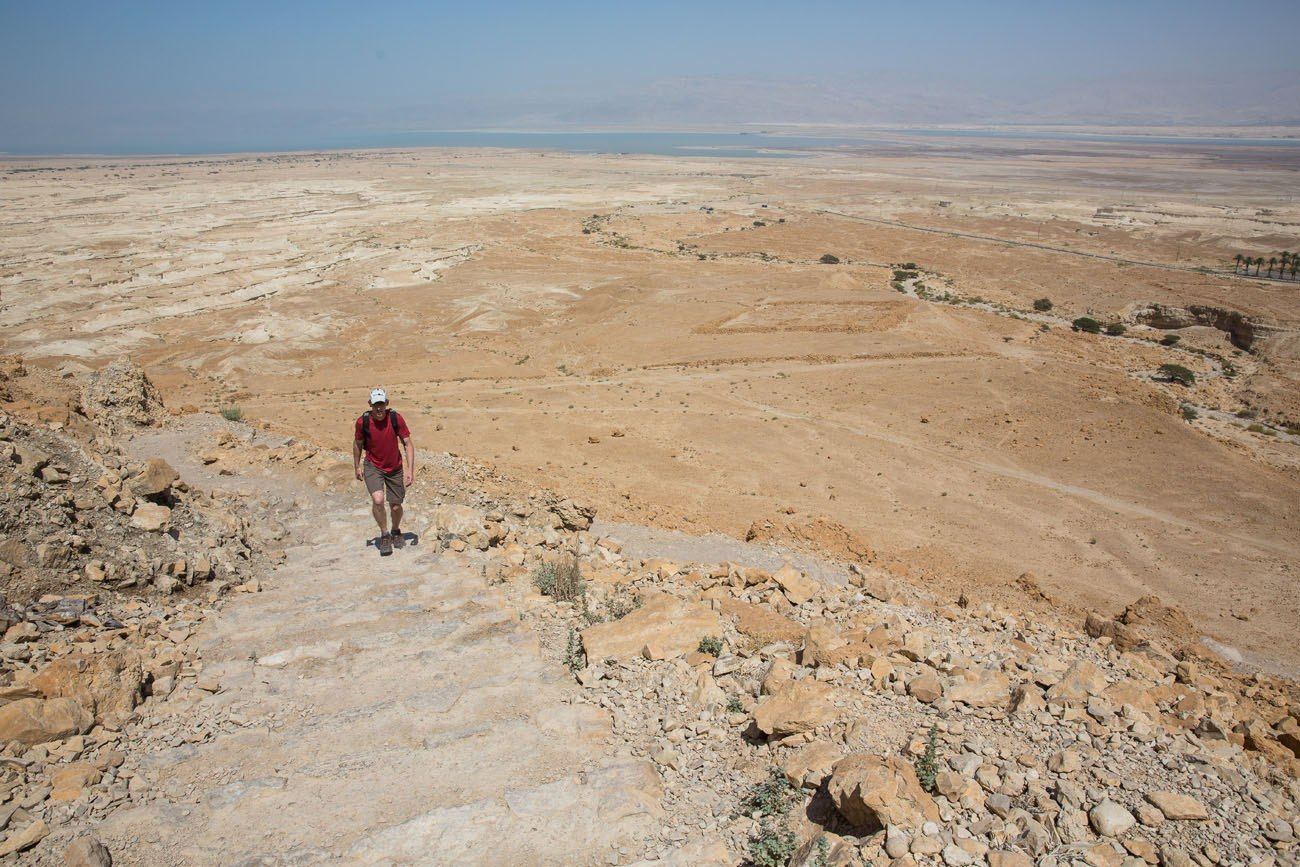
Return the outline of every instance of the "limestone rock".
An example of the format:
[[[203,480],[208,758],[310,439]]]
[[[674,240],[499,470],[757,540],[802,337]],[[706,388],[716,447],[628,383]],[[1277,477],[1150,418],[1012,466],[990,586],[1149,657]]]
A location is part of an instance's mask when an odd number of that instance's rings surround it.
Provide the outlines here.
[[[13,834],[0,845],[0,857],[5,856],[28,849],[40,842],[51,832],[45,820],[38,820]]]
[[[696,649],[702,637],[721,634],[722,628],[718,615],[705,605],[684,601],[662,593],[644,593],[640,607],[618,620],[591,626],[581,632],[583,647],[589,660],[598,661],[610,658],[627,659],[640,654],[649,645],[665,657],[681,655]]]
[[[1209,820],[1209,815],[1207,808],[1197,800],[1186,795],[1168,791],[1154,791],[1146,795],[1147,800],[1161,811],[1166,819],[1173,820]]]
[[[1033,867],[1033,860],[1025,853],[1013,850],[995,850],[987,853],[987,860],[990,867]]]
[[[819,588],[819,584],[788,563],[786,563],[772,574],[772,578],[781,588],[791,603],[798,605],[811,599],[816,593]]]
[[[1118,837],[1126,832],[1136,825],[1136,820],[1130,812],[1120,805],[1108,799],[1096,805],[1090,810],[1088,815],[1090,823],[1097,834],[1107,837]]]
[[[925,822],[939,822],[940,816],[936,803],[922,788],[911,764],[901,757],[884,757],[860,754],[847,757],[836,763],[832,770],[828,791],[837,809],[844,818],[857,828],[872,831],[891,824],[906,830],[917,830]]]
[[[584,504],[580,505],[569,499],[565,499],[556,504],[551,510],[559,519],[561,526],[565,529],[572,531],[589,530],[596,513],[595,508]]]
[[[1011,700],[1009,677],[1000,671],[985,669],[967,669],[947,686],[946,695],[951,701],[964,703],[972,707],[1007,707]]]
[[[737,631],[754,639],[760,646],[779,641],[794,643],[798,641],[805,631],[801,624],[765,607],[730,598],[723,598],[720,603],[722,612],[726,616],[735,618]]]
[[[130,489],[137,497],[154,498],[159,498],[165,495],[170,489],[173,483],[180,478],[179,473],[164,460],[160,458],[151,458],[146,463],[142,471],[130,480],[129,485]]]
[[[51,776],[52,791],[49,798],[55,801],[72,801],[80,797],[84,789],[99,782],[102,777],[102,772],[89,762],[75,762],[58,768]]]
[[[837,712],[831,700],[833,688],[821,682],[808,678],[804,680],[787,682],[759,702],[754,711],[754,719],[759,730],[770,736],[782,736],[811,730],[834,719]]]
[[[817,784],[843,755],[839,747],[833,743],[823,740],[818,740],[804,746],[788,757],[781,764],[781,768],[788,782],[797,787],[803,785],[810,777]]]
[[[66,849],[63,856],[64,867],[112,867],[112,857],[107,848],[97,839],[91,836],[84,836],[76,839]]]
[[[137,506],[131,517],[131,525],[142,530],[152,532],[160,532],[166,530],[170,521],[172,510],[165,506],[149,502],[145,502]]]
[[[910,680],[907,684],[907,692],[921,702],[928,704],[932,703],[944,695],[943,687],[936,675],[931,670],[926,670]]]
[[[1085,660],[1076,660],[1064,674],[1059,681],[1048,690],[1047,697],[1049,701],[1065,704],[1085,704],[1089,696],[1101,695],[1108,685],[1104,673],[1092,662]]]
[[[87,732],[94,724],[94,717],[72,698],[58,698],[47,700],[28,698],[18,700],[0,707],[0,741],[16,740],[25,746],[31,746]]]
[[[103,429],[114,432],[133,426],[155,425],[163,418],[165,410],[159,392],[141,368],[127,356],[123,356],[103,369],[91,375],[83,396],[83,403],[87,414]]]
[[[143,699],[144,669],[139,655],[132,651],[113,651],[97,654],[72,654],[53,661],[25,684],[38,691],[47,699],[70,698],[89,711],[96,721],[120,725]]]

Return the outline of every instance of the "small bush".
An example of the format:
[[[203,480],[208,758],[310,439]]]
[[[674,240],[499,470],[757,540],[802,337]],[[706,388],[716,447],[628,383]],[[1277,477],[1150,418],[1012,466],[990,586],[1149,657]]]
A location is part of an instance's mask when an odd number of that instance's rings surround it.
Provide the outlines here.
[[[751,815],[757,812],[765,816],[783,816],[789,807],[795,790],[787,780],[782,769],[772,765],[767,779],[753,786],[742,804],[745,813]]]
[[[922,787],[932,795],[935,791],[935,784],[938,771],[937,752],[937,726],[932,725],[928,734],[924,753],[916,759],[915,764],[916,773]]]
[[[716,636],[705,636],[700,639],[697,649],[700,653],[708,654],[716,657],[721,654],[723,647],[723,643],[721,638]]]
[[[1127,330],[1125,324],[1118,322],[1115,322],[1105,325],[1105,333],[1110,336],[1122,336]]]
[[[572,672],[576,672],[585,667],[585,655],[582,645],[580,636],[576,629],[570,628],[564,659],[565,666]]]
[[[744,711],[744,706],[738,696],[733,695],[729,697],[726,706],[726,712],[730,714],[743,713]]]
[[[1048,312],[1054,307],[1053,302],[1048,298],[1042,298],[1034,300],[1033,304],[1033,310],[1040,312]]]
[[[231,406],[220,409],[220,415],[226,420],[234,422],[238,422],[242,420],[242,410],[237,406]]]
[[[1086,317],[1079,317],[1073,320],[1072,325],[1073,330],[1094,334],[1100,333],[1101,329],[1101,323],[1094,319]]]
[[[840,259],[836,256],[829,253],[825,253],[820,257],[819,262],[822,264],[840,264]]]
[[[559,602],[570,602],[577,603],[585,601],[585,583],[581,577],[580,570],[577,559],[573,558],[561,564],[543,563],[533,570],[532,581],[539,591]]]
[[[893,272],[893,279],[897,281],[903,281],[916,278],[919,274],[915,270],[901,269],[895,269]]]
[[[1157,377],[1164,381],[1175,383],[1185,386],[1195,385],[1195,373],[1182,365],[1168,363],[1160,365],[1157,371]]]
[[[1258,433],[1264,433],[1268,430],[1261,424],[1257,423],[1252,423],[1246,428],[1249,432]]]
[[[1180,335],[1172,334],[1166,334],[1159,341],[1161,345],[1169,347],[1175,346],[1179,343],[1181,338]]]
[[[1187,404],[1184,404],[1180,407],[1182,418],[1189,422],[1194,421],[1199,418],[1199,413],[1195,407]]]
[[[750,840],[749,846],[750,862],[756,867],[787,867],[797,848],[797,836],[784,824],[775,824],[765,822]]]

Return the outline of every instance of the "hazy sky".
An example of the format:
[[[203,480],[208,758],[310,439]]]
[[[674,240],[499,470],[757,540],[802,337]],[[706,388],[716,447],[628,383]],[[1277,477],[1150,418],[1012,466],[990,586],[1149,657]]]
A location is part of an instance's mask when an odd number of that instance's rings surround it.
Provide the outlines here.
[[[151,150],[214,143],[289,141],[362,131],[478,126],[550,128],[568,125],[674,126],[790,121],[847,123],[1101,120],[1300,121],[1300,61],[1294,47],[1300,2],[1107,2],[761,2],[456,2],[104,2],[0,2],[0,150],[85,151],[133,146]]]

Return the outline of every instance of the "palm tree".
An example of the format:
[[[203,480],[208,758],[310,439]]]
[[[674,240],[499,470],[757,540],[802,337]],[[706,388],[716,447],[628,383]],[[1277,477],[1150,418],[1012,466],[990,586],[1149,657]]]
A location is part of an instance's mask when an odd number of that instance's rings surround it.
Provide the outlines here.
[[[1268,261],[1268,266],[1267,277],[1271,278],[1277,261],[1276,257],[1270,257]]]
[[[1279,270],[1279,278],[1284,277],[1290,257],[1290,253],[1286,251],[1279,252],[1280,261]]]
[[[1293,254],[1291,258],[1290,267],[1290,272],[1293,280],[1296,280],[1297,271],[1300,270],[1300,256]]]
[[[1234,258],[1234,274],[1238,273],[1240,269],[1241,264],[1243,257],[1241,254],[1237,254]]]
[[[1255,272],[1254,276],[1258,276],[1260,268],[1264,262],[1263,258],[1257,256],[1254,260],[1255,268]]]

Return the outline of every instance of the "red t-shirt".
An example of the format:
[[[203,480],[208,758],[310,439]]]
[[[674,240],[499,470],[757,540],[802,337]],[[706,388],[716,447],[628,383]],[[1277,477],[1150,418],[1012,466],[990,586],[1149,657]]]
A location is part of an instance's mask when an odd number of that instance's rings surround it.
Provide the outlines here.
[[[371,416],[368,445],[365,449],[366,460],[382,472],[388,474],[400,469],[403,463],[399,440],[409,438],[410,432],[404,420],[390,409],[382,422]],[[366,439],[362,431],[367,418],[363,415],[357,419],[355,430],[355,438],[358,442],[365,443]],[[394,430],[394,418],[397,422]]]

